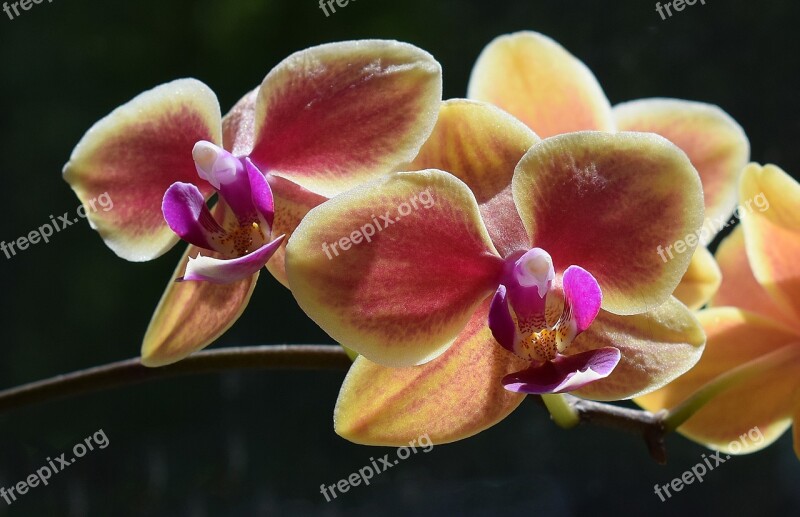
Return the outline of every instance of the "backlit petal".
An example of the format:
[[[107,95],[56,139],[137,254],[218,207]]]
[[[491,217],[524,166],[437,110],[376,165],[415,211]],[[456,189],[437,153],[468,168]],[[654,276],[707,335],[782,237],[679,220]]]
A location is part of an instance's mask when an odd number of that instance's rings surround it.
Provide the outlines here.
[[[522,402],[525,396],[504,390],[500,380],[507,374],[525,367],[530,363],[517,358],[496,344],[486,324],[488,308],[488,299],[475,314],[450,348],[439,357],[421,366],[405,368],[386,368],[359,356],[353,364],[340,391],[334,418],[336,433],[351,441],[369,445],[405,446],[426,432],[434,444],[451,442],[472,436],[502,420]]]
[[[612,110],[618,129],[624,131],[653,132],[665,137],[686,152],[699,174],[703,185],[706,217],[714,219],[722,217],[727,221],[736,206],[738,176],[749,159],[749,141],[739,124],[720,108],[710,104],[675,99],[654,98],[637,100],[616,105]]]
[[[328,44],[310,48],[291,55],[269,73],[260,87],[256,113],[256,141],[250,158],[262,171],[283,176],[318,194],[332,196],[389,171],[399,164],[411,160],[429,135],[435,123],[441,100],[441,68],[430,54],[414,46],[394,41],[367,40]]]
[[[258,87],[241,98],[225,116],[222,121],[223,139],[223,147],[237,157],[247,156],[252,150],[255,138],[255,113],[256,101],[258,97]]]
[[[571,265],[582,266],[597,279],[603,294],[603,309],[619,314],[634,314],[653,308],[667,300],[687,268],[697,241],[695,234],[703,222],[703,199],[699,177],[684,153],[665,139],[654,134],[581,132],[549,138],[532,147],[517,166],[512,185],[516,205],[533,245],[549,251],[559,273]],[[672,259],[663,260],[659,251],[669,246],[678,249],[680,239],[682,252],[674,252]]]
[[[796,322],[800,317],[800,234],[800,184],[779,168],[771,165],[761,166],[752,163],[743,172],[740,187],[740,205],[750,206],[740,211],[747,253],[754,276],[781,308],[794,316]]]
[[[759,315],[765,318],[779,322],[794,329],[800,334],[800,321],[792,317],[790,311],[777,304],[755,278],[749,263],[745,247],[745,237],[743,224],[735,228],[733,232],[720,243],[716,253],[716,259],[721,270],[723,280],[717,293],[713,299],[711,305],[719,307],[728,306],[736,307]]]
[[[591,71],[579,60],[553,40],[541,34],[527,31],[498,37],[483,50],[472,71],[468,91],[468,98],[489,102],[501,108],[518,118],[543,138],[563,133],[584,130],[610,130],[614,128],[609,102]]]
[[[693,310],[698,309],[707,303],[716,292],[722,280],[722,275],[713,255],[709,252],[707,248],[701,245],[697,247],[686,272],[672,295]]]
[[[96,123],[81,139],[64,168],[64,176],[83,204],[89,221],[113,251],[122,258],[133,261],[145,261],[160,256],[179,240],[164,221],[161,209],[162,199],[168,187],[176,181],[191,183],[198,180],[191,149],[198,140],[221,141],[220,109],[215,95],[206,85],[193,79],[183,79],[161,85],[136,97]],[[93,210],[89,207],[103,194],[113,201],[113,208],[107,210]],[[206,198],[212,191],[211,185],[203,185],[200,190]]]
[[[328,201],[310,211],[287,244],[287,271],[290,287],[302,309],[334,339],[371,360],[387,366],[409,366],[429,361],[444,351],[464,327],[478,304],[494,292],[505,265],[494,249],[480,217],[474,196],[463,182],[443,171],[431,170],[411,173],[396,173],[363,185]]]
[[[793,344],[796,352],[767,372],[723,391],[691,417],[677,430],[688,437],[716,449],[733,453],[730,443],[757,426],[764,439],[752,441],[744,452],[752,452],[768,445],[780,436],[790,425],[794,402],[800,382],[800,337],[754,314],[732,308],[713,308],[698,312],[698,316],[708,336],[706,350],[698,364],[686,374],[662,389],[635,400],[640,406],[652,411],[674,407],[708,382],[737,367]]]
[[[534,133],[518,120],[492,105],[461,99],[453,99],[443,102],[434,131],[411,164],[404,166],[404,170],[420,170],[433,168],[450,172],[466,183],[474,194],[481,208],[481,214],[498,252],[504,257],[515,251],[527,250],[530,246],[509,189],[516,165],[528,149],[540,140]]]
[[[611,346],[618,348],[622,356],[620,362],[609,376],[579,390],[576,394],[583,397],[598,400],[617,400],[635,397],[661,387],[678,377],[696,364],[702,353],[705,339],[702,329],[691,311],[672,297],[661,306],[643,314],[622,317],[602,310],[590,327],[576,339],[566,352],[570,354]]]

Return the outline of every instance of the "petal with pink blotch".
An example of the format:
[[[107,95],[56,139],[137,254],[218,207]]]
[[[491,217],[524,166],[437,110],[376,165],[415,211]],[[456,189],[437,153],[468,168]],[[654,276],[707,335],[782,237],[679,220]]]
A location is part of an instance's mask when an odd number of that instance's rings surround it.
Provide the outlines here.
[[[683,152],[664,138],[654,134],[633,133],[578,132],[549,138],[533,146],[518,164],[512,184],[515,203],[533,245],[545,250],[551,255],[556,271],[561,272],[571,265],[581,266],[597,279],[603,294],[603,309],[618,314],[636,314],[658,306],[669,298],[686,270],[697,243],[695,233],[703,223],[703,198],[699,176]],[[663,261],[658,250],[681,240],[683,253],[675,253],[671,260]]]
[[[467,186],[451,174],[436,170],[395,173],[363,185],[331,199],[310,211],[292,236],[287,246],[286,268],[290,287],[301,308],[335,340],[378,364],[398,367],[422,364],[443,353],[461,331],[478,305],[496,290],[505,264],[497,254],[481,220],[475,198]]]
[[[396,41],[364,40],[321,45],[295,53],[276,66],[265,78],[259,90],[255,115],[256,138],[250,157],[262,171],[284,177],[317,194],[332,196],[378,176],[413,158],[433,129],[438,114],[442,88],[441,67],[430,54],[414,46]]]
[[[216,96],[205,84],[193,79],[182,79],[158,86],[139,95],[96,123],[81,139],[64,168],[64,176],[86,208],[87,217],[110,248],[120,257],[133,261],[147,261],[159,256],[171,248],[178,239],[164,221],[161,210],[162,199],[167,188],[175,182],[195,183],[198,176],[192,156],[192,148],[197,141],[204,140],[220,143],[221,139],[221,115]],[[114,204],[108,211],[87,209],[101,196],[107,196]],[[202,181],[201,193],[207,198],[214,190]]]

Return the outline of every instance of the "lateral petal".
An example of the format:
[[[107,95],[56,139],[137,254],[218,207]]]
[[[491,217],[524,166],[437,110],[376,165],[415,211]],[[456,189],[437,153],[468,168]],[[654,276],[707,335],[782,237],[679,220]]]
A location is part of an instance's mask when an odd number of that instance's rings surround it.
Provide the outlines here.
[[[430,170],[410,173],[396,173],[363,185],[329,200],[308,213],[288,243],[286,268],[290,287],[302,309],[335,340],[373,361],[388,366],[409,366],[427,362],[443,352],[459,334],[480,302],[495,291],[505,264],[495,251],[480,217],[474,196],[463,182],[443,171]]]
[[[676,298],[693,310],[698,309],[707,303],[717,291],[722,281],[722,275],[714,257],[705,246],[700,245],[695,250],[686,272],[673,293]]]
[[[167,188],[175,182],[193,182],[198,178],[191,150],[198,140],[221,142],[220,109],[215,95],[205,84],[193,79],[182,79],[161,85],[143,93],[116,109],[89,129],[75,148],[63,172],[64,177],[83,204],[90,224],[96,229],[109,247],[120,257],[133,261],[147,261],[159,256],[171,248],[178,239],[165,223],[161,210],[162,199]],[[114,202],[111,210],[88,210],[89,204],[102,195],[108,196]],[[200,189],[206,198],[214,191],[209,184]]]

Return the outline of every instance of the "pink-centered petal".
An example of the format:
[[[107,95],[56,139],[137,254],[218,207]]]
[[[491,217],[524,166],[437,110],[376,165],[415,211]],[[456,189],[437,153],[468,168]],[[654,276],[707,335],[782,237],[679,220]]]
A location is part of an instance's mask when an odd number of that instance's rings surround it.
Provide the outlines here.
[[[603,294],[603,309],[619,314],[635,314],[657,306],[667,300],[686,270],[697,242],[695,234],[703,223],[703,198],[699,177],[684,153],[664,138],[654,134],[578,132],[545,139],[531,148],[517,167],[512,185],[516,205],[533,245],[546,250],[552,255],[557,273],[572,265],[581,265],[597,279]],[[678,241],[682,241],[683,253],[674,253],[671,260],[663,261],[658,251]]]
[[[480,217],[474,196],[465,184],[444,171],[429,170],[420,172],[396,173],[363,185],[329,200],[308,213],[288,243],[286,268],[290,287],[302,309],[334,339],[375,362],[389,366],[409,366],[426,362],[441,354],[459,334],[480,302],[492,294],[499,283],[504,264],[494,249]]]
[[[197,175],[191,153],[193,145],[199,140],[221,142],[220,108],[214,93],[202,83],[193,79],[182,79],[161,85],[136,97],[96,123],[81,139],[64,168],[64,177],[87,209],[87,217],[110,248],[120,257],[133,261],[146,261],[160,256],[177,242],[177,238],[164,221],[161,208],[164,193],[173,182],[195,182]],[[108,210],[88,210],[102,195],[110,198],[114,206]],[[201,193],[207,197],[213,192],[211,185],[201,187]]]
[[[255,116],[256,138],[250,157],[262,171],[284,177],[319,195],[332,196],[378,176],[413,158],[433,129],[441,100],[441,68],[430,54],[414,46],[394,41],[366,40],[319,45],[293,54],[276,66],[265,78],[259,90]]]

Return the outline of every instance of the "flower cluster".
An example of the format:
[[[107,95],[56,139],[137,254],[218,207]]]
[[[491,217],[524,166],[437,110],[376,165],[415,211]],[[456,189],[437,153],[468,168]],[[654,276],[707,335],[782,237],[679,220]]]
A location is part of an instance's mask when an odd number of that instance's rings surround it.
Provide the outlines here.
[[[289,56],[223,117],[214,94],[198,80],[184,79],[153,88],[117,109],[90,129],[75,149],[63,173],[81,200],[109,191],[118,209],[89,217],[110,248],[127,260],[150,260],[166,252],[179,238],[190,244],[153,317],[142,347],[142,363],[153,367],[175,362],[215,341],[242,314],[263,266],[288,288],[306,314],[340,344],[358,355],[344,382],[335,410],[335,431],[356,443],[401,446],[424,429],[435,445],[470,437],[503,419],[529,394],[557,397],[566,392],[594,400],[634,399],[648,409],[671,408],[719,377],[732,386],[702,408],[679,430],[704,443],[717,447],[757,424],[773,440],[798,416],[798,270],[786,254],[800,253],[800,222],[792,209],[800,200],[800,187],[775,167],[748,166],[749,144],[740,126],[716,106],[674,99],[643,99],[612,106],[588,68],[553,40],[529,31],[496,38],[480,55],[470,77],[467,99],[442,100],[442,70],[431,54],[406,43],[371,40],[320,45]],[[747,215],[717,253],[721,269],[706,247],[714,235],[664,262],[657,250],[701,230],[706,218],[729,218],[737,202],[737,184],[742,200],[763,192],[773,205],[771,210]],[[345,242],[365,223],[423,194],[426,210],[410,210],[331,261],[325,243]],[[770,375],[732,375],[731,368],[746,368],[752,362]],[[770,388],[781,404],[760,404],[754,396]],[[713,308],[694,313],[714,296]],[[745,401],[750,411],[732,410]]]

